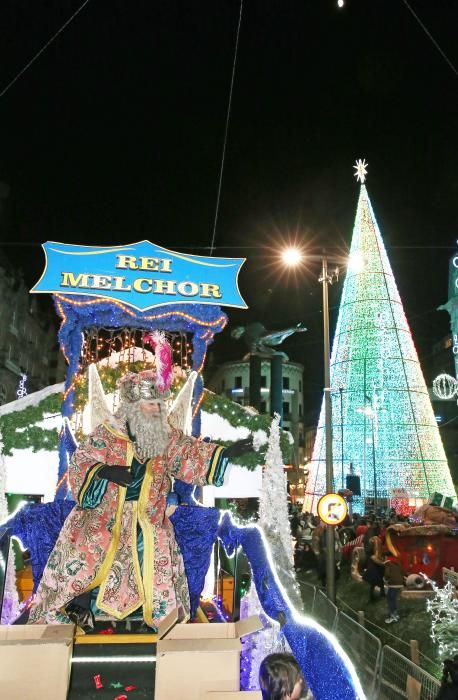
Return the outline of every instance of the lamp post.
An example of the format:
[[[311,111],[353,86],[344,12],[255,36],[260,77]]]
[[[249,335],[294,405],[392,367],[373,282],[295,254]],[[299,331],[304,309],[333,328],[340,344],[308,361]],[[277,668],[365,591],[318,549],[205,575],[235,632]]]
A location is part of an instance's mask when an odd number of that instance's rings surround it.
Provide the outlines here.
[[[320,255],[309,255],[296,248],[288,248],[282,252],[283,262],[289,266],[298,266],[304,260],[321,262],[321,273],[318,281],[322,284],[323,312],[323,349],[324,371],[324,399],[326,470],[326,493],[333,493],[334,489],[332,431],[332,413],[330,367],[330,343],[328,286],[339,279],[339,267],[334,268],[330,273],[328,263],[347,266],[351,265],[354,270],[362,269],[362,261],[355,257],[351,259],[340,255],[328,255],[325,251]],[[335,533],[334,526],[326,525],[326,588],[329,599],[334,603],[336,597],[335,574]]]
[[[319,280],[322,284],[323,298],[323,341],[324,363],[324,392],[325,414],[325,435],[326,457],[326,493],[333,493],[333,465],[332,442],[332,410],[330,376],[330,350],[328,286],[333,280],[328,274],[328,259],[323,255],[322,260],[322,271]],[[333,525],[326,525],[326,587],[328,596],[332,602],[335,602],[336,591],[335,586],[335,534]]]

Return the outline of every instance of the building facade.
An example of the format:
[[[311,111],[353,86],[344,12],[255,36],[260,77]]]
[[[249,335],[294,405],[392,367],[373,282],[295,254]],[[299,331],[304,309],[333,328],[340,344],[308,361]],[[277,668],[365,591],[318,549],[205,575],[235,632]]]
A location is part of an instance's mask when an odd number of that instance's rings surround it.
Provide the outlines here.
[[[283,428],[287,430],[292,434],[294,441],[291,452],[290,464],[286,465],[288,480],[292,501],[302,497],[304,488],[305,436],[304,423],[303,380],[304,368],[302,364],[284,360],[282,366]],[[206,384],[209,389],[244,406],[250,405],[250,363],[248,358],[243,360],[226,362],[219,366]],[[271,414],[271,368],[269,359],[262,359],[261,364],[261,394],[260,413]]]
[[[58,347],[56,332],[51,310],[47,313],[41,311],[35,296],[30,294],[21,274],[4,264],[0,266],[0,405],[15,400],[21,376],[26,375],[25,385],[28,393],[32,392],[54,383],[63,381],[65,373],[64,362]]]

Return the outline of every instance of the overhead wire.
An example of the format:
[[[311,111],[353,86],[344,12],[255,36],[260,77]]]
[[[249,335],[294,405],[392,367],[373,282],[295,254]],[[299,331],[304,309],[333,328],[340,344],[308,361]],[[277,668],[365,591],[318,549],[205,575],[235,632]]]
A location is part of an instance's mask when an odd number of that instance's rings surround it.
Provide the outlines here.
[[[66,21],[55,33],[42,47],[26,64],[4,88],[0,91],[0,98],[4,96],[7,92],[31,66],[66,28],[84,8],[88,4],[90,0],[85,0],[82,4]]]
[[[410,5],[407,0],[403,0],[405,5],[428,37],[439,52],[452,70],[458,78],[458,70],[451,60],[448,57],[441,47],[421,20],[414,10]]]
[[[219,175],[215,214],[210,250],[210,256],[213,255],[219,211],[223,176],[228,135],[231,111],[234,84],[237,61],[240,31],[243,9],[243,0],[240,0],[240,5],[237,29],[232,70],[229,93],[228,106],[226,116],[223,144],[221,163]]]

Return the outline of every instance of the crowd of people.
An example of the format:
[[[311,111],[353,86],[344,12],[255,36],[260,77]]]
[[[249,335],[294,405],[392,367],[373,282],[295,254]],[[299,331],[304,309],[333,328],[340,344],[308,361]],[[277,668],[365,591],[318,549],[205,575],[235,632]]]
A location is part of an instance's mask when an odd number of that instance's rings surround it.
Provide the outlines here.
[[[400,618],[397,608],[398,592],[404,587],[405,575],[396,559],[390,555],[385,545],[386,530],[390,525],[405,522],[406,518],[391,510],[382,517],[370,513],[365,516],[356,513],[349,515],[341,525],[334,528],[335,542],[336,580],[339,576],[342,560],[351,560],[353,550],[357,547],[364,551],[364,567],[362,575],[369,588],[369,603],[373,602],[377,596],[386,597],[388,612],[385,622],[389,624],[398,622]],[[321,586],[326,587],[326,527],[317,516],[310,513],[301,513],[292,505],[291,512],[291,528],[295,543],[295,570],[309,572],[315,569]]]

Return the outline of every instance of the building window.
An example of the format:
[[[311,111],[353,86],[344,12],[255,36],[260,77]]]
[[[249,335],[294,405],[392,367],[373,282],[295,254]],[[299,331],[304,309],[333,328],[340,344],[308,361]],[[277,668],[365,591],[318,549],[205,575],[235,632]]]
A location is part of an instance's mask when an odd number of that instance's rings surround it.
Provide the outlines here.
[[[267,385],[267,379],[266,375],[261,375],[261,382],[260,384],[261,388],[265,388]]]
[[[260,412],[262,413],[266,413],[267,408],[266,401],[261,401],[260,404]]]
[[[299,404],[299,409],[298,407],[299,412],[299,416],[302,417],[302,404]]]
[[[283,404],[283,414],[285,415],[289,415],[290,413],[290,402],[288,401],[284,401]]]
[[[224,391],[225,389],[225,379],[222,379],[221,384],[221,391]]]
[[[302,389],[302,380],[299,380],[299,390],[301,393]]]
[[[242,388],[242,377],[240,376],[235,376],[234,383],[235,388]]]
[[[283,389],[290,389],[290,378],[284,376],[283,379]]]

